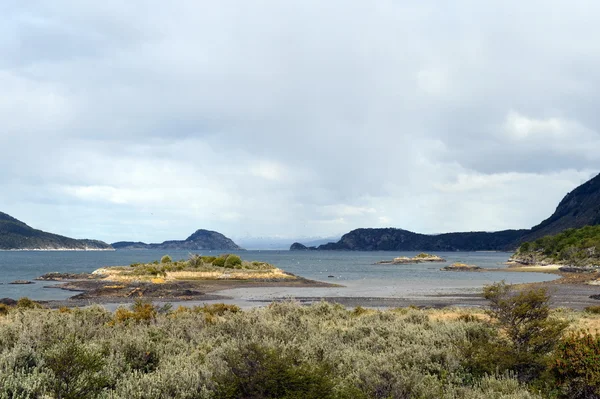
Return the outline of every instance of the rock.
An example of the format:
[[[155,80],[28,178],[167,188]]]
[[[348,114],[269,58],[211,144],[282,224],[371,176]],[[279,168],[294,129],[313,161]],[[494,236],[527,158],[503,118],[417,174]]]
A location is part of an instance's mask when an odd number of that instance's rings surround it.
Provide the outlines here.
[[[46,281],[53,281],[74,280],[97,279],[102,276],[97,276],[87,273],[66,273],[52,272],[43,275],[35,279],[37,280]]]
[[[17,301],[11,298],[6,298],[0,298],[0,304],[6,305],[9,306],[15,306],[17,303]]]
[[[417,259],[422,262],[445,262],[446,260],[436,255],[433,255],[425,253],[421,253],[417,255],[412,259]]]
[[[308,247],[300,243],[296,242],[294,242],[290,247],[290,251],[308,250]]]
[[[386,260],[377,262],[376,264],[414,264],[426,262],[445,262],[446,260],[436,255],[432,255],[424,253],[422,253],[411,258],[403,256],[404,257],[397,257],[390,261]]]
[[[25,280],[16,280],[11,282],[8,284],[18,285],[35,284],[31,281]]]
[[[478,266],[474,265],[470,265],[462,263],[457,262],[449,266],[445,266],[439,270],[446,271],[478,271],[482,270],[482,268]]]

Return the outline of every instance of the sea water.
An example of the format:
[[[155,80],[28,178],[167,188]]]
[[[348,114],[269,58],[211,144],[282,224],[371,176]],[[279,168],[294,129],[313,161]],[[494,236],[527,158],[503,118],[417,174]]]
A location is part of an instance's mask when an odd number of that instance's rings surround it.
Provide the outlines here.
[[[426,263],[402,265],[374,264],[382,260],[389,260],[399,256],[413,257],[418,252],[404,252],[286,251],[236,251],[245,260],[267,262],[294,274],[310,279],[339,284],[345,287],[336,288],[270,287],[228,290],[222,293],[230,296],[248,299],[265,299],[292,296],[343,296],[408,298],[434,294],[446,294],[456,292],[476,292],[484,285],[503,280],[509,283],[527,283],[553,280],[558,276],[541,273],[517,273],[505,271],[485,271],[485,269],[504,268],[510,254],[501,252],[434,252],[448,261],[444,263]],[[74,273],[91,272],[99,267],[126,265],[138,262],[149,262],[160,259],[166,253],[176,260],[189,258],[190,251],[138,250],[120,250],[116,251],[0,251],[0,297],[18,298],[26,296],[36,300],[66,299],[75,293],[49,287],[58,283],[38,280],[29,285],[10,285],[13,280],[32,280],[48,272],[65,272]],[[443,272],[440,268],[455,262],[461,262],[482,267],[484,272]],[[204,255],[218,255],[223,251],[197,251]]]

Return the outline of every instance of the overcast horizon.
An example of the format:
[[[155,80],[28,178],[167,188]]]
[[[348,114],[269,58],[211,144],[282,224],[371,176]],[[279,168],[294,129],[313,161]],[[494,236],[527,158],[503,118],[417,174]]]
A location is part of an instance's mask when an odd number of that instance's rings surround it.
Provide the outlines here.
[[[564,195],[600,172],[600,42],[600,3],[589,1],[431,1],[316,1],[308,0],[236,2],[176,1],[7,1],[0,3],[0,164],[0,210],[38,229],[76,238],[92,238],[109,242],[184,239],[199,228],[218,231],[237,241],[261,237],[281,239],[335,237],[359,227],[395,227],[426,234],[530,228],[550,216]]]

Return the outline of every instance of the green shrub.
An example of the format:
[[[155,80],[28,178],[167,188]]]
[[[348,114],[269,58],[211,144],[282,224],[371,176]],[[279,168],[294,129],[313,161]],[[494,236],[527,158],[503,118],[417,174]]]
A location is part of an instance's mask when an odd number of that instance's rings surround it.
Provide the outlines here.
[[[114,316],[110,324],[111,325],[133,322],[149,322],[155,319],[159,310],[150,302],[139,299],[135,301],[130,310],[120,307],[115,311]]]
[[[201,312],[212,315],[217,315],[221,316],[227,313],[237,313],[241,311],[239,306],[232,304],[218,303],[216,304],[206,305],[199,307],[194,307],[194,311]]]
[[[172,259],[169,255],[165,255],[161,258],[160,263],[165,264],[173,262],[172,261]]]
[[[238,267],[242,265],[242,260],[238,255],[230,254],[226,259],[224,265],[224,267],[229,268],[234,268]]]
[[[229,255],[220,255],[220,256],[214,259],[212,263],[215,266],[220,267],[224,267],[225,265],[226,260]]]
[[[560,390],[561,397],[575,399],[600,398],[600,336],[587,333],[581,334],[571,334],[560,342],[556,350],[556,352],[550,364],[550,371],[555,378]]]
[[[28,309],[41,308],[41,305],[27,297],[21,297],[17,302],[16,307],[22,309]]]
[[[517,374],[522,381],[530,381],[537,377],[544,371],[546,358],[552,351],[565,330],[567,323],[550,317],[549,302],[550,298],[545,288],[531,289],[515,292],[513,288],[504,282],[500,282],[485,287],[483,291],[484,296],[490,303],[488,313],[506,336],[509,341],[505,344],[501,342],[496,344],[498,355],[503,357],[501,364],[506,363],[505,367],[509,368]]]
[[[215,398],[223,399],[246,398],[250,399],[285,398],[309,398],[321,399],[334,398],[334,387],[329,367],[323,364],[300,362],[297,356],[287,355],[276,349],[262,346],[252,342],[242,347],[228,351],[224,358],[227,366],[226,371],[215,378],[217,386]]]
[[[600,314],[600,305],[591,305],[593,306],[589,306],[584,309],[586,312],[594,314]]]
[[[218,259],[214,256],[202,256],[201,258],[202,262],[209,264],[212,264],[215,259]]]
[[[44,359],[47,366],[52,372],[53,378],[49,385],[49,390],[53,393],[56,398],[72,399],[89,398],[96,397],[104,388],[108,384],[108,380],[105,375],[101,372],[104,366],[103,354],[98,351],[87,348],[73,337],[69,337],[56,345],[44,354]]]
[[[144,373],[149,373],[154,371],[158,367],[159,361],[159,355],[156,349],[147,345],[143,346],[134,341],[126,343],[122,353],[130,370],[138,371]]]
[[[8,314],[9,313],[10,307],[4,304],[0,304],[0,316],[3,316]]]

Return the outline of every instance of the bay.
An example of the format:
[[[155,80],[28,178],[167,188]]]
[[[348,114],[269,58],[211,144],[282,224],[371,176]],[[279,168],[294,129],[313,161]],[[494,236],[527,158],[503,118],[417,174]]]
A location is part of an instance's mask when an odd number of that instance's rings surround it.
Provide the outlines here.
[[[294,251],[239,251],[243,259],[269,262],[287,271],[309,279],[335,283],[345,286],[337,288],[295,288],[275,287],[227,290],[224,294],[243,300],[267,299],[290,296],[342,296],[407,298],[433,294],[460,292],[474,292],[480,290],[483,285],[502,280],[512,283],[529,283],[553,280],[558,276],[539,273],[517,273],[505,271],[485,271],[473,273],[459,272],[443,272],[438,269],[454,262],[462,262],[479,266],[485,269],[502,268],[511,254],[499,252],[434,252],[446,259],[447,263],[425,263],[410,265],[375,265],[378,260],[389,260],[398,256],[414,256],[418,252],[382,252]],[[41,281],[28,285],[10,285],[13,280],[32,280],[48,272],[67,272],[74,273],[91,272],[99,267],[126,265],[137,262],[149,262],[160,259],[166,252],[159,250],[133,251],[82,252],[76,251],[0,251],[0,297],[19,298],[25,296],[37,300],[67,299],[75,293],[47,287],[57,283]],[[172,259],[188,259],[190,251],[168,251]],[[203,251],[202,255],[218,255],[223,251]]]

